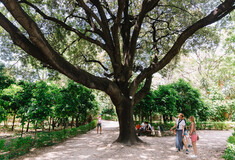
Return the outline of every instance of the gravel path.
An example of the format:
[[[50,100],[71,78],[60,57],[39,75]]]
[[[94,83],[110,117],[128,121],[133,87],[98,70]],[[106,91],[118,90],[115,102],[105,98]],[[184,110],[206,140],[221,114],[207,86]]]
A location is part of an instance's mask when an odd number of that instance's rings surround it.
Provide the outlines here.
[[[175,137],[149,137],[143,136],[139,137],[147,144],[140,144],[133,146],[127,146],[117,143],[112,143],[117,139],[118,135],[118,122],[108,121],[103,121],[103,134],[97,134],[95,129],[91,131],[86,134],[77,136],[66,141],[62,143],[56,145],[35,150],[28,154],[16,159],[19,160],[128,160],[141,160],[145,159],[152,160],[174,160],[178,159],[185,160],[190,159],[190,155],[191,155],[193,151],[191,147],[189,156],[185,154],[185,150],[178,153],[175,148]],[[198,156],[197,160],[217,160],[222,159],[221,156],[226,147],[226,141],[228,137],[232,134],[232,131],[199,131],[200,139],[197,144],[198,148]]]

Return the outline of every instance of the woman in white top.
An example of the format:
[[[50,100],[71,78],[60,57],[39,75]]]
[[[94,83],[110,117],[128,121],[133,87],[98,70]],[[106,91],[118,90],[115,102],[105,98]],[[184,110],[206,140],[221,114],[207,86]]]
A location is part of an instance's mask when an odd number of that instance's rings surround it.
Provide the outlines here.
[[[172,131],[172,129],[176,128],[176,145],[177,151],[179,151],[183,149],[183,145],[184,129],[185,124],[186,126],[184,119],[183,121],[184,114],[182,113],[180,113],[176,122],[175,126],[174,126],[169,130]]]

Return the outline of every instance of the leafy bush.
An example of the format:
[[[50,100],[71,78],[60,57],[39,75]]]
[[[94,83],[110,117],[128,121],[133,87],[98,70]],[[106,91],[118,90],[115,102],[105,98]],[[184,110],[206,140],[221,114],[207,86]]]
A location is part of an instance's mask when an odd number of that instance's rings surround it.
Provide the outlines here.
[[[228,143],[230,143],[234,145],[235,145],[235,136],[230,136],[228,139]]]
[[[235,154],[235,133],[234,135],[235,132],[234,133],[233,131],[233,135],[229,137],[227,143],[228,141],[227,145],[227,149],[226,147],[225,153],[222,157],[226,159],[224,160],[234,160]],[[234,127],[234,132],[235,130],[235,129]]]
[[[26,136],[28,137],[18,137],[20,138],[11,139],[9,143],[5,146],[4,150],[7,151],[9,151],[9,153],[4,155],[4,159],[10,158],[14,158],[14,157],[22,155],[29,152],[31,147],[33,146],[33,140],[31,136]]]
[[[5,144],[6,140],[5,139],[1,139],[3,140],[0,140],[0,151],[4,149]]]
[[[228,142],[227,147],[225,151],[225,155],[221,156],[224,158],[226,159],[224,160],[234,160],[235,154],[235,145],[230,143],[229,144]]]
[[[197,130],[204,130],[208,129],[209,130],[213,129],[218,130],[227,130],[233,128],[233,127],[235,124],[234,122],[228,122],[230,123],[224,122],[196,122],[196,126]],[[175,124],[174,120],[173,122],[159,123],[153,123],[152,126],[157,129],[159,126],[163,127],[164,130],[168,130],[175,125]],[[187,127],[189,127],[190,123],[191,122],[187,122]],[[136,124],[139,124],[137,121]]]
[[[70,134],[72,137],[77,135],[78,133],[78,129],[76,128],[71,128],[70,130]]]
[[[54,144],[53,141],[53,137],[52,139],[53,135],[53,134],[49,132],[40,132],[42,133],[38,133],[37,136],[36,143],[35,145],[37,148],[45,146],[49,146]]]
[[[175,124],[175,122],[168,122],[164,123],[153,123],[152,126],[154,126],[155,129],[158,129],[160,126],[164,131],[169,130],[171,129],[169,128],[172,128]]]
[[[92,122],[86,125],[78,127],[78,128],[67,129],[59,131],[49,132],[43,132],[37,133],[36,139],[34,139],[30,136],[26,137],[21,137],[13,139],[11,139],[9,143],[6,144],[6,140],[4,139],[0,140],[0,152],[1,150],[5,151],[5,154],[0,154],[0,159],[3,160],[7,160],[7,159],[16,157],[24,154],[30,151],[30,149],[34,146],[38,148],[40,147],[49,146],[62,141],[70,137],[76,136],[79,133],[78,130],[82,131],[82,133],[85,133],[90,130],[96,127],[96,121],[92,121]]]
[[[197,130],[204,130],[209,129],[209,130],[213,129],[218,130],[227,130],[231,128],[233,127],[231,126],[235,124],[235,123],[231,122],[230,123],[222,122],[196,122]]]

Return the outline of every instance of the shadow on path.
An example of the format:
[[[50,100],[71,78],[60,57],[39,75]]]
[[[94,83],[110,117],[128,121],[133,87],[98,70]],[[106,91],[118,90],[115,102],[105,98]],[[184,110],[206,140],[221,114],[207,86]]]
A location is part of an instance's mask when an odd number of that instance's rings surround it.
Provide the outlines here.
[[[140,144],[133,146],[126,146],[119,143],[113,143],[117,138],[119,133],[118,130],[118,122],[108,121],[103,121],[103,134],[97,134],[96,129],[90,131],[86,134],[77,136],[66,141],[62,143],[49,147],[38,149],[28,154],[16,159],[33,160],[127,160],[141,160],[145,159],[152,160],[172,160],[179,159],[183,160],[186,159],[190,159],[190,154],[192,155],[192,149],[190,149],[190,153],[189,155],[186,155],[184,151],[177,153],[175,147],[175,137],[151,137],[141,136],[140,138],[148,144]],[[221,156],[223,152],[226,147],[226,141],[228,137],[232,134],[232,131],[199,131],[200,139],[197,144],[198,148],[198,160],[215,160],[222,159]]]

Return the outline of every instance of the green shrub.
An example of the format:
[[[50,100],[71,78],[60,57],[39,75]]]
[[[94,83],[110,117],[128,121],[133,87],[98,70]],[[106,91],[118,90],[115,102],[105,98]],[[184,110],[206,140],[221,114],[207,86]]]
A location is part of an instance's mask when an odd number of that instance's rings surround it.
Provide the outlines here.
[[[37,137],[35,145],[37,148],[45,146],[49,146],[54,144],[53,141],[53,137],[52,139],[53,135],[53,134],[49,132],[40,132],[42,133],[39,133],[38,132]]]
[[[85,133],[90,130],[96,127],[96,121],[92,121],[92,122],[86,125],[78,127],[78,128],[65,129],[65,130],[50,132],[43,132],[37,133],[36,139],[35,140],[35,144],[33,143],[34,141],[31,136],[20,138],[11,139],[9,143],[6,144],[6,140],[4,139],[0,140],[0,154],[2,150],[7,153],[5,154],[0,155],[0,160],[7,160],[24,154],[30,151],[30,150],[33,146],[33,145],[38,148],[40,147],[53,145],[54,143],[63,141],[64,140],[70,137],[76,136],[79,132]]]
[[[235,136],[230,136],[228,139],[228,143],[230,143],[234,145],[235,145]]]
[[[228,143],[227,142],[227,147],[225,151],[225,153],[222,157],[226,159],[224,160],[234,160],[235,158],[235,129],[234,127],[234,131],[232,135],[232,136],[229,137],[227,141]]]
[[[160,126],[164,131],[169,130],[171,129],[169,128],[172,128],[175,124],[175,122],[167,122],[165,123],[152,123],[152,126],[154,126],[155,130],[158,130]]]
[[[9,143],[7,145],[5,149],[5,151],[9,151],[9,153],[4,157],[7,158],[11,158],[22,155],[29,152],[31,147],[33,146],[33,140],[31,136],[26,136],[28,137],[21,137],[13,139],[11,139]]]
[[[226,159],[224,160],[234,160],[235,154],[235,145],[230,143],[229,144],[228,142],[227,147],[225,151],[225,153],[222,157]]]
[[[1,139],[3,140],[0,140],[0,151],[4,149],[5,144],[6,140],[5,139]]]
[[[76,128],[72,128],[71,127],[70,132],[71,137],[76,136],[78,133],[78,129]]]
[[[64,131],[54,131],[56,132],[52,132],[53,141],[55,142],[59,142],[63,140],[64,139],[63,132]]]

